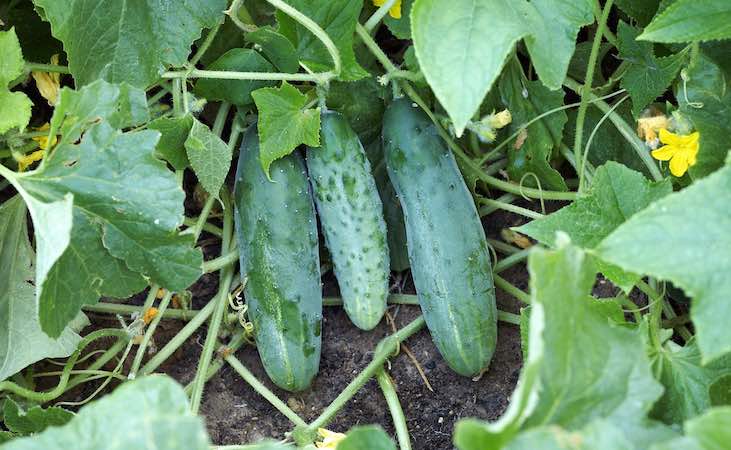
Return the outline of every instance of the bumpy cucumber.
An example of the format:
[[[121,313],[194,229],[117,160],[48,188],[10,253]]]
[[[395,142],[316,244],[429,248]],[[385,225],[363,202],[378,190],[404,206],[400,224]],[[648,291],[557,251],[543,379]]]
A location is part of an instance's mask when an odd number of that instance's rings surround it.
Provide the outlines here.
[[[265,370],[275,384],[288,391],[299,391],[308,387],[318,370],[321,346],[322,297],[315,211],[303,158],[296,152],[272,163],[270,172],[273,182],[268,180],[259,162],[259,147],[256,125],[252,125],[246,133],[241,147],[235,183],[235,215],[242,276],[246,281],[245,294],[249,317],[254,326],[256,344]]]
[[[356,134],[341,114],[331,111],[321,114],[321,146],[307,150],[307,164],[326,245],[330,251],[345,310],[353,323],[361,329],[370,330],[376,326],[385,312],[388,292],[389,259],[382,205],[366,154]]]
[[[495,293],[488,249],[484,232],[476,208],[452,154],[438,135],[435,127],[423,111],[406,99],[398,99],[389,106],[384,116],[383,136],[387,167],[390,178],[397,192],[405,214],[408,247],[412,273],[421,308],[435,344],[451,368],[460,374],[468,376],[477,374],[487,367],[494,351],[497,333]]]
[[[366,152],[372,168],[373,175],[383,206],[384,217],[386,222],[388,244],[391,270],[398,272],[403,271],[409,268],[405,223],[401,206],[395,191],[391,183],[387,171],[381,138],[375,140],[365,147]]]

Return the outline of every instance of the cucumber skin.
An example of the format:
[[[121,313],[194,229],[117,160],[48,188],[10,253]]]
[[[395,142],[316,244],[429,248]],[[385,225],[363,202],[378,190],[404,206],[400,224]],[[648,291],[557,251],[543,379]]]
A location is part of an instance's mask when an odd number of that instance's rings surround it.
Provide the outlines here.
[[[235,184],[235,222],[239,249],[242,278],[246,278],[245,294],[249,317],[254,325],[256,345],[264,367],[271,380],[278,386],[289,391],[300,391],[308,387],[318,370],[321,349],[322,297],[316,217],[303,158],[296,152],[272,163],[270,172],[273,182],[268,180],[259,162],[259,145],[256,125],[252,125],[247,131],[241,146]]]
[[[307,164],[322,230],[327,247],[330,251],[345,310],[353,323],[363,330],[373,329],[380,321],[385,312],[387,304],[389,273],[389,256],[382,205],[368,159],[357,135],[340,113],[329,111],[321,115],[321,147],[307,149]]]
[[[436,346],[451,368],[461,375],[474,376],[487,367],[494,352],[497,336],[497,312],[490,257],[483,228],[473,201],[453,156],[438,134],[434,125],[422,110],[405,98],[394,101],[385,111],[383,133],[384,147],[389,175],[404,210],[411,270],[422,311]]]
[[[383,211],[386,225],[391,271],[400,272],[409,268],[405,223],[401,205],[387,173],[382,143],[380,137],[364,147],[370,162],[374,179],[383,205]]]

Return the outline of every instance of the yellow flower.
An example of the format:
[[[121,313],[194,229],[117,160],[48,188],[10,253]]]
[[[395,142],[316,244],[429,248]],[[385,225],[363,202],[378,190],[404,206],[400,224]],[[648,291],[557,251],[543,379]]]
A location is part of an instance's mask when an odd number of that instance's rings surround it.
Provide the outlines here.
[[[638,119],[638,124],[637,133],[639,137],[644,139],[648,146],[656,149],[657,143],[657,132],[663,129],[668,129],[670,121],[665,115],[657,115],[659,116],[645,117]]]
[[[28,154],[17,158],[18,168],[19,172],[23,172],[31,165],[35,162],[41,160],[45,154],[45,150],[38,150]]]
[[[45,136],[37,136],[30,139],[34,140],[34,141],[38,142],[39,146],[42,150],[46,150],[49,145],[48,141],[48,137],[44,135]],[[37,131],[49,131],[50,127],[49,123],[46,123],[40,127],[35,130]],[[54,146],[57,142],[57,137],[53,136],[51,140],[51,146]]]
[[[396,19],[401,19],[401,6],[402,0],[397,0],[389,10],[389,15]],[[389,0],[373,0],[373,4],[376,6],[382,6]]]
[[[662,128],[659,132],[659,139],[664,145],[651,153],[654,158],[661,161],[670,161],[669,167],[672,174],[677,177],[683,176],[687,171],[689,166],[693,166],[696,162],[697,154],[699,150],[699,132],[695,132],[688,135],[678,135],[670,132]]]
[[[323,428],[318,428],[318,435],[324,439],[320,442],[316,442],[316,448],[322,449],[335,450],[339,442],[343,440],[347,436],[342,433],[333,432]]]
[[[48,102],[50,106],[54,106],[58,99],[58,95],[60,88],[60,73],[39,72],[33,71],[31,73],[36,83],[37,88],[40,93]],[[57,65],[59,60],[58,54],[51,56],[51,64]]]

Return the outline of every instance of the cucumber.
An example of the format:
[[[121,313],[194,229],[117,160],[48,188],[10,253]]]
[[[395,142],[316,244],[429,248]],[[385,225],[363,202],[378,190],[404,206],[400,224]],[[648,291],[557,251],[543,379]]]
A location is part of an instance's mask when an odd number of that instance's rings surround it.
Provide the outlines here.
[[[353,323],[361,329],[370,330],[378,324],[385,312],[387,302],[389,273],[389,257],[382,205],[366,154],[356,134],[341,113],[330,111],[323,113],[321,119],[321,147],[307,150],[307,164],[326,245],[330,251],[345,310]]]
[[[267,374],[276,385],[289,391],[299,391],[308,387],[318,370],[321,347],[322,298],[316,217],[304,161],[297,151],[272,163],[270,172],[273,182],[268,180],[259,162],[259,141],[255,124],[247,130],[242,143],[235,182],[235,221],[240,257],[242,279],[246,280],[245,293],[249,317],[254,326],[255,340],[260,357]]]
[[[459,374],[469,376],[477,375],[488,366],[496,345],[497,327],[497,315],[490,257],[483,228],[473,201],[452,154],[438,135],[436,128],[424,112],[405,98],[394,101],[386,110],[383,129],[384,148],[389,176],[404,210],[411,270],[422,311],[433,340],[450,367]]]
[[[390,181],[386,167],[381,139],[379,138],[368,144],[365,148],[380,197],[383,204],[383,209],[386,225],[391,271],[400,272],[409,268],[405,223],[401,206],[395,191]]]

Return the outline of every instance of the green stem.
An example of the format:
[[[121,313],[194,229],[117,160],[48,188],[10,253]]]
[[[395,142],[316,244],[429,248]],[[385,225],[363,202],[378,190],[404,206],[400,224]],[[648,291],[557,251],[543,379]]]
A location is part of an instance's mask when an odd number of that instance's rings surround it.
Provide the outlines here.
[[[411,446],[410,437],[405,417],[393,382],[382,366],[376,373],[376,378],[385,398],[390,411],[396,432],[397,437],[400,450],[411,450]]]
[[[581,165],[582,168],[586,168],[588,163],[588,157],[590,148],[593,140],[600,127],[609,116],[611,114],[626,100],[629,98],[629,94],[620,99],[612,106],[610,110],[603,114],[603,115],[593,128],[591,133],[586,143],[582,158]],[[583,178],[579,175],[579,187],[581,190],[581,185]],[[583,170],[582,173],[587,171]]]
[[[508,269],[525,260],[531,252],[531,248],[523,249],[516,253],[514,253],[497,262],[494,267],[493,270],[494,273],[499,273]]]
[[[561,154],[565,158],[578,174],[578,168],[572,150],[567,147],[565,143],[562,142],[560,145],[559,150]],[[593,178],[595,169],[591,163],[585,160],[583,166],[584,171],[587,180],[590,184]],[[576,181],[576,185],[578,188],[578,179],[574,181]],[[569,182],[567,179],[567,186]]]
[[[504,254],[509,255],[516,253],[518,253],[522,250],[519,248],[498,240],[488,238],[487,240],[488,244],[494,248],[497,251]]]
[[[482,206],[478,208],[479,216],[482,218],[500,209],[494,206]],[[510,203],[517,199],[518,197],[512,194],[507,193],[495,199],[503,203]]]
[[[371,36],[367,29],[359,23],[356,23],[356,33],[369,50],[384,68],[387,73],[395,72],[399,69],[394,65]]]
[[[609,119],[615,126],[620,133],[633,148],[645,165],[655,181],[659,181],[663,179],[662,175],[650,154],[647,147],[637,135],[635,130],[627,124],[625,120],[620,115],[612,111],[609,115]],[[568,77],[564,81],[564,86],[578,93],[582,90],[582,86],[576,81]],[[595,101],[595,106],[602,111],[606,113],[610,111],[611,106],[605,102],[601,101]],[[597,97],[590,93],[588,93],[589,98],[594,99]]]
[[[207,222],[203,224],[202,230],[212,234],[221,238],[222,234],[222,230],[221,228]],[[186,217],[184,220],[184,224],[189,227],[195,227],[197,223],[197,218],[190,218]]]
[[[237,249],[236,249],[217,258],[207,261],[203,262],[203,273],[210,273],[215,272],[225,267],[227,267],[239,261],[239,253]]]
[[[142,342],[138,348],[131,368],[128,375],[128,379],[134,379],[141,364],[145,354],[147,346],[154,330],[154,327],[151,331],[149,326],[145,331],[145,332]],[[155,299],[160,288],[158,284],[153,284],[150,288],[146,299],[142,307],[142,314],[143,314],[152,307]],[[166,291],[165,297],[171,296],[173,294]],[[157,318],[159,323],[160,318]]]
[[[234,0],[229,8],[225,13],[229,16],[236,26],[240,28],[243,32],[252,32],[259,28],[255,25],[253,20],[245,5],[242,4],[243,0]],[[239,14],[240,11],[245,12],[246,19],[251,23],[246,23],[240,19]]]
[[[305,434],[316,432],[318,428],[325,427],[335,415],[382,366],[386,360],[392,355],[398,345],[403,341],[417,332],[424,326],[425,322],[423,316],[419,317],[395,333],[381,340],[376,349],[373,359],[332,402],[321,414],[321,415],[306,427]]]
[[[218,71],[194,69],[192,70],[168,71],[162,74],[162,78],[171,79],[175,80],[185,78],[189,79],[202,78],[216,79],[239,80],[280,81],[289,81],[312,82],[319,83],[328,77],[322,74],[288,73],[251,72],[231,71]]]
[[[574,143],[574,159],[578,165],[577,169],[579,177],[579,192],[583,192],[583,180],[584,176],[582,168],[582,160],[583,128],[587,110],[589,97],[592,87],[594,74],[599,52],[600,46],[605,29],[608,16],[614,0],[607,0],[598,23],[596,34],[593,41],[585,76],[585,81],[580,93],[581,97],[580,105],[577,114],[577,119]]]
[[[214,123],[212,130],[213,133],[220,137],[221,137],[226,121],[229,112],[231,108],[231,104],[227,102],[222,102],[219,107]]]
[[[150,341],[158,325],[163,318],[163,314],[166,310],[173,295],[172,291],[166,291],[158,307],[158,312],[147,327],[144,335],[134,359],[132,368],[129,373],[128,378],[133,379],[135,378],[143,359]]]
[[[677,315],[671,305],[667,300],[663,298],[662,307],[664,313],[670,321],[677,319]],[[680,335],[687,343],[692,337],[692,335],[690,332],[683,324],[672,326]]]
[[[142,307],[133,305],[101,302],[93,305],[84,305],[82,308],[83,311],[89,313],[100,313],[126,315],[130,315],[134,313],[143,314],[143,310]],[[158,312],[158,315],[164,319],[189,320],[193,319],[200,311],[198,310],[191,310],[169,309],[163,312]]]
[[[195,66],[197,64],[213,42],[221,27],[223,23],[223,19],[222,21],[217,23],[207,34],[204,40],[199,47],[194,55],[190,60],[189,63],[191,66]]]
[[[182,89],[182,78],[174,78],[172,84],[173,109],[175,117],[182,115],[183,111],[181,95]]]
[[[99,370],[107,363],[118,355],[127,345],[129,339],[123,339],[119,339],[88,367],[87,370]],[[65,392],[82,383],[89,381],[89,377],[80,375],[70,379],[65,389]]]
[[[48,64],[35,63],[29,62],[25,62],[24,67],[25,71],[29,72],[33,71],[38,72],[50,72],[68,74],[70,73],[69,69],[67,66]]]
[[[220,342],[216,343],[217,348],[221,349],[225,348],[228,353],[232,355],[242,347],[247,341],[244,333],[240,331],[226,346]],[[225,362],[223,354],[220,354],[210,365],[205,380],[207,382],[224,366]],[[195,385],[195,379],[186,385],[185,389],[186,395],[190,396]]]
[[[654,287],[640,279],[635,286],[647,296],[649,309],[649,322],[651,340],[656,349],[660,350],[662,347],[662,343],[660,339],[660,330],[662,326],[662,307],[663,299]]]
[[[480,198],[479,202],[484,205],[511,212],[533,219],[539,219],[545,217],[543,214],[524,208],[514,205],[510,203],[506,203],[499,200],[486,198]]]
[[[376,10],[366,22],[363,27],[370,33],[381,21],[389,11],[394,4],[395,4],[397,0],[388,0]]]
[[[493,274],[493,277],[495,286],[501,289],[510,295],[527,304],[531,303],[530,295],[518,288],[509,283],[508,281],[496,274]]]
[[[70,375],[72,369],[79,357],[82,351],[91,343],[96,340],[107,337],[127,337],[126,331],[118,329],[103,329],[92,332],[81,340],[76,350],[67,361],[60,378],[57,386],[48,391],[38,392],[22,387],[15,383],[10,381],[4,381],[0,382],[0,392],[6,391],[30,400],[37,403],[46,403],[58,397],[65,391]]]

